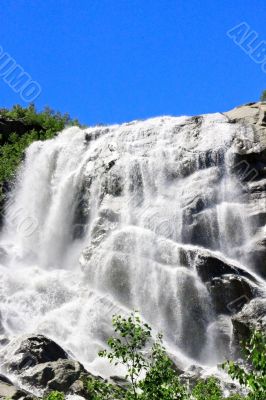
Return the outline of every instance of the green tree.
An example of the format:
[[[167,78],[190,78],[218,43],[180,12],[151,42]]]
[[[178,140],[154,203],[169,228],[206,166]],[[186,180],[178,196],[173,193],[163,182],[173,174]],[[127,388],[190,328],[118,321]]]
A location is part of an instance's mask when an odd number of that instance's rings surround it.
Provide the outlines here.
[[[25,132],[23,133],[14,132],[9,134],[0,133],[0,156],[1,160],[0,167],[0,212],[5,197],[4,192],[4,187],[6,183],[12,181],[15,176],[18,167],[23,158],[26,149],[33,141],[51,139],[56,136],[58,132],[62,131],[66,126],[73,125],[79,125],[78,120],[71,120],[68,114],[55,113],[54,111],[47,107],[41,112],[38,113],[33,103],[24,108],[20,105],[14,105],[11,110],[5,109],[0,109],[0,116],[2,124],[12,121],[17,121],[25,127]]]
[[[250,339],[244,346],[244,356],[246,362],[244,366],[238,364],[232,361],[228,362],[224,364],[224,368],[229,374],[233,378],[238,380],[241,384],[248,388],[250,392],[248,398],[248,399],[253,400],[265,400],[266,388],[266,337],[265,333],[261,330],[255,330],[252,334]]]
[[[102,357],[107,357],[109,361],[117,365],[120,363],[126,366],[127,370],[126,379],[129,378],[132,386],[133,398],[137,398],[138,380],[141,372],[148,369],[148,365],[147,360],[143,353],[143,349],[151,338],[151,328],[146,324],[142,323],[138,314],[133,312],[127,319],[119,315],[113,317],[112,323],[115,331],[119,337],[110,337],[107,342],[112,351],[103,350],[98,354]]]
[[[162,335],[158,335],[157,339],[152,348],[149,360],[149,367],[147,370],[145,378],[138,384],[142,390],[142,398],[146,400],[181,400],[188,399],[188,393],[185,387],[181,384],[177,374],[174,368],[173,362],[170,360],[162,343]]]
[[[90,377],[85,380],[85,388],[87,392],[88,396],[91,400],[111,400],[115,399],[117,400],[121,399],[125,399],[125,390],[117,386],[111,384],[107,382],[90,376]]]
[[[107,357],[114,365],[121,364],[127,367],[126,379],[130,379],[130,386],[124,393],[120,392],[120,395],[127,400],[185,400],[189,398],[187,391],[181,384],[171,361],[167,355],[166,351],[162,344],[162,335],[158,336],[156,341],[152,344],[152,340],[151,327],[147,324],[142,322],[137,312],[134,312],[127,318],[120,316],[114,316],[112,321],[116,335],[108,340],[109,350],[103,350],[98,354],[102,357]],[[109,399],[110,392],[107,391],[114,388],[108,387],[105,392],[101,387],[102,394],[106,395],[102,399]],[[99,400],[96,396],[94,399]]]

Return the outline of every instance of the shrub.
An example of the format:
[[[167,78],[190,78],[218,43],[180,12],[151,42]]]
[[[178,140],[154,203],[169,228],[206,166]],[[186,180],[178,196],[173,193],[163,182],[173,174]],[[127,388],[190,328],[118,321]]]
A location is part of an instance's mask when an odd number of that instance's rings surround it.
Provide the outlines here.
[[[18,132],[14,132],[8,135],[0,134],[0,156],[1,160],[0,167],[0,203],[4,198],[4,192],[3,187],[5,182],[12,180],[21,161],[26,148],[33,142],[37,140],[45,140],[53,138],[59,132],[69,125],[79,125],[78,120],[71,120],[68,114],[62,114],[54,111],[47,107],[41,112],[37,112],[34,105],[32,104],[28,107],[24,108],[19,105],[15,105],[11,110],[5,109],[0,109],[0,117],[2,120],[8,122],[9,120],[22,122],[28,130],[22,134],[18,134]]]
[[[195,400],[222,400],[222,391],[218,380],[214,377],[211,377],[205,380],[201,380],[197,383],[192,392],[193,396],[194,396]]]
[[[187,391],[181,384],[177,375],[174,370],[172,361],[168,357],[165,349],[162,344],[162,335],[158,336],[156,341],[152,344],[151,327],[141,321],[139,315],[135,312],[127,318],[120,316],[114,316],[112,321],[116,335],[108,340],[109,350],[103,350],[98,354],[102,357],[107,357],[114,365],[121,364],[127,367],[127,373],[125,378],[130,380],[130,387],[125,391],[119,391],[118,395],[127,400],[185,400],[189,398]],[[110,395],[113,390],[113,386],[97,387],[98,383],[93,383],[93,390],[103,397],[94,397],[95,400],[102,399],[107,400],[111,399]],[[145,375],[143,379],[141,375]]]
[[[117,386],[108,383],[108,382],[98,379],[91,377],[89,377],[85,382],[85,391],[86,389],[88,395],[91,400],[103,400],[124,399],[125,397],[125,390],[124,390]]]
[[[151,350],[149,366],[147,370],[145,378],[138,384],[142,390],[142,398],[146,400],[181,400],[188,399],[188,393],[184,386],[181,384],[174,368],[173,362],[169,358],[162,344],[162,335],[159,335]]]
[[[45,400],[64,400],[65,398],[65,397],[64,393],[57,391],[53,391],[49,393],[44,399]]]
[[[224,368],[229,374],[233,378],[238,380],[240,384],[248,388],[250,392],[248,396],[248,400],[265,400],[266,386],[266,335],[260,330],[255,330],[252,334],[250,339],[243,347],[244,353],[244,357],[246,361],[244,367],[238,364],[231,361],[224,364]]]

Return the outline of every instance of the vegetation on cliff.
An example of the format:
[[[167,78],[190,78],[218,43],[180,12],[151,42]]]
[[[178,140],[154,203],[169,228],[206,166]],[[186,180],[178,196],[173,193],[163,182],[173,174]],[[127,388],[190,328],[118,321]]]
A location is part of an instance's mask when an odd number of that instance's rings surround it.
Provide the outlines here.
[[[42,112],[37,112],[36,107],[32,104],[25,108],[19,105],[14,105],[11,110],[5,109],[0,109],[0,156],[1,160],[0,165],[0,203],[3,202],[6,192],[15,175],[18,166],[23,158],[25,149],[34,141],[51,139],[66,126],[79,125],[78,120],[72,120],[68,114],[62,114],[59,112],[55,112],[48,107],[44,108]]]

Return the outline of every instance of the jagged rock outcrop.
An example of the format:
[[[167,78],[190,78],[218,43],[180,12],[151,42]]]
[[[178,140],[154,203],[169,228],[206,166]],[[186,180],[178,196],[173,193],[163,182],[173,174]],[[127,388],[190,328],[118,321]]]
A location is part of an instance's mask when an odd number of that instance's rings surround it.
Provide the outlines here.
[[[84,378],[92,375],[77,361],[69,358],[68,354],[54,341],[42,335],[30,335],[16,338],[0,352],[0,357],[2,368],[8,373],[15,377],[17,384],[21,385],[22,389],[13,384],[6,376],[0,376],[0,398],[5,396],[15,400],[20,398],[30,400],[35,397],[30,392],[37,393],[36,390],[45,393],[55,390],[61,391],[65,393],[84,395],[85,391],[83,384]],[[25,392],[25,386],[29,391]]]
[[[32,367],[38,364],[57,361],[61,359],[68,359],[67,353],[56,343],[52,340],[42,335],[27,335],[29,336],[20,337],[12,341],[1,351],[0,356],[2,360],[2,364],[5,369],[12,372],[19,373],[26,368]]]

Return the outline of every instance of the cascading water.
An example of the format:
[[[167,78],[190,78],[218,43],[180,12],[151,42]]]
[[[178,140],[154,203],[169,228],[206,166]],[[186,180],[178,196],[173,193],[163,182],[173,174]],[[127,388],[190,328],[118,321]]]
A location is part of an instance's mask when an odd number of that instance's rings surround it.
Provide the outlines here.
[[[193,362],[210,363],[220,361],[224,354],[217,344],[225,332],[220,327],[220,319],[215,312],[207,287],[198,275],[195,263],[196,253],[208,248],[210,254],[219,254],[245,262],[244,249],[253,232],[239,197],[241,190],[236,178],[229,172],[233,141],[240,128],[237,124],[230,124],[224,115],[214,114],[198,117],[164,117],[118,125],[85,129],[68,128],[51,141],[33,143],[27,151],[25,160],[19,172],[16,185],[6,209],[6,219],[1,238],[2,251],[0,297],[2,332],[10,336],[32,331],[47,334],[73,353],[81,361],[102,372],[104,367],[97,358],[97,352],[111,333],[111,315],[136,308],[155,329],[163,332],[170,350],[184,366]],[[227,334],[231,335],[232,325],[227,321]]]

